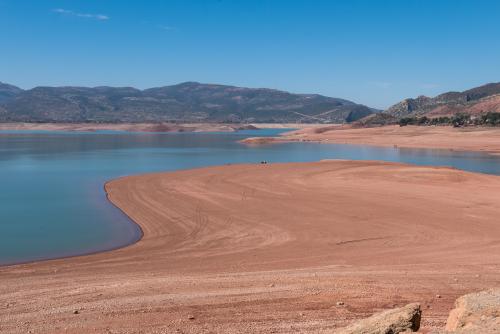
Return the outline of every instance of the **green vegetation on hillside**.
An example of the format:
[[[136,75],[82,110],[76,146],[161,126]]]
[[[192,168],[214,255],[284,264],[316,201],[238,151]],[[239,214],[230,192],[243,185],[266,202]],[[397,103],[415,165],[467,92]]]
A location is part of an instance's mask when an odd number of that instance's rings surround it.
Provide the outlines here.
[[[453,125],[454,127],[475,126],[500,126],[500,113],[496,112],[489,112],[478,116],[473,116],[468,114],[458,113],[451,117],[440,117],[430,118],[426,116],[416,117],[404,117],[399,120],[399,126],[416,125],[420,126],[439,125]]]

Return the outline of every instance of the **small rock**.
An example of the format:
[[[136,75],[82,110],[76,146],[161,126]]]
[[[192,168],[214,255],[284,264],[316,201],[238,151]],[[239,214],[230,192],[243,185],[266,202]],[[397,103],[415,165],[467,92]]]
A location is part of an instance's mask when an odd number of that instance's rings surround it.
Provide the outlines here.
[[[79,314],[79,310],[75,310],[74,309],[73,314]]]
[[[343,306],[344,304],[344,302],[340,301],[339,301],[335,304],[338,306]]]
[[[275,286],[274,282],[273,284],[270,284],[269,287],[275,287]]]
[[[195,318],[195,316],[193,315],[188,315],[188,319],[190,320],[194,320]]]
[[[440,299],[441,297],[442,296],[438,294],[437,293],[436,298]]]

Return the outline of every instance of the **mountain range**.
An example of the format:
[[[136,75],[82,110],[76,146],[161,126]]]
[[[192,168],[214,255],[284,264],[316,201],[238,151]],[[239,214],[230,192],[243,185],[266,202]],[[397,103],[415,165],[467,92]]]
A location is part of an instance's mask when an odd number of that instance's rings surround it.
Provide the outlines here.
[[[285,123],[295,122],[310,123],[337,123],[352,122],[378,111],[369,107],[346,100],[314,94],[297,94],[266,88],[249,88],[192,82],[186,82],[180,84],[142,90],[130,87],[37,87],[26,90],[0,82],[0,122],[111,122],[115,123],[136,122],[223,122],[246,123],[254,122]]]
[[[316,94],[295,94],[278,90],[263,88],[249,88],[192,82],[142,90],[130,87],[36,87],[32,89],[24,90],[15,86],[0,82],[0,122],[61,122],[76,123],[91,122],[95,123],[180,122],[273,123],[346,123],[355,122],[362,126],[369,126],[396,123],[402,118],[426,116],[432,118],[460,114],[479,115],[491,112],[500,112],[500,83],[491,83],[461,92],[449,92],[433,97],[422,96],[406,99],[381,112],[375,109],[343,99],[324,96]]]

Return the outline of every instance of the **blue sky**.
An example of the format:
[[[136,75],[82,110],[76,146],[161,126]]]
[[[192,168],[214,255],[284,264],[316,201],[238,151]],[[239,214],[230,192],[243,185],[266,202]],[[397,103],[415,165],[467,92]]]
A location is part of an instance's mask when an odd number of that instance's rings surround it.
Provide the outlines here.
[[[500,82],[500,0],[403,0],[257,1],[220,0],[216,1],[119,1],[115,0],[45,1],[0,0],[0,80],[28,89],[37,85],[132,86],[143,88],[173,84],[185,81],[228,84],[251,87],[268,87],[303,93],[316,93],[348,99],[375,107],[384,108],[404,98],[423,94],[432,96],[450,90],[462,90],[489,82]]]

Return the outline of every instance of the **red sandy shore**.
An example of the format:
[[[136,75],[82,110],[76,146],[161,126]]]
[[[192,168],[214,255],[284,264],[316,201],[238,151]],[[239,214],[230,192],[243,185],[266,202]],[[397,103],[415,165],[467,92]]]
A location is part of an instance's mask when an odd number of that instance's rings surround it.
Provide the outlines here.
[[[119,333],[218,333],[222,332],[281,333],[299,332],[326,333],[379,310],[417,301],[423,304],[423,332],[442,327],[456,297],[469,292],[496,286],[500,284],[500,227],[498,223],[500,178],[450,169],[368,161],[328,161],[315,163],[223,166],[184,171],[127,177],[110,182],[106,186],[110,199],[143,228],[144,236],[138,243],[122,249],[99,254],[0,268],[0,333]],[[337,306],[339,300],[346,304]]]
[[[143,132],[227,132],[234,131],[240,128],[245,128],[249,125],[236,124],[202,123],[191,124],[159,123],[0,123],[0,130],[30,130],[53,131],[101,131],[105,130],[120,131]]]
[[[286,129],[297,129],[321,127],[324,125],[318,124],[275,123],[236,124],[214,123],[34,123],[12,122],[10,123],[0,123],[0,130],[31,130],[54,131],[98,131],[107,130],[122,131],[145,132],[215,132],[234,131],[240,129],[263,129],[267,128]]]
[[[388,126],[369,128],[354,128],[347,126],[329,126],[305,128],[297,131],[287,133],[280,137],[268,138],[249,138],[242,141],[247,144],[262,144],[301,141],[310,141],[327,143],[358,144],[380,146],[393,146],[411,148],[449,149],[465,151],[479,151],[493,153],[500,153],[500,128],[481,127],[456,128],[445,126],[434,127],[430,126]]]

